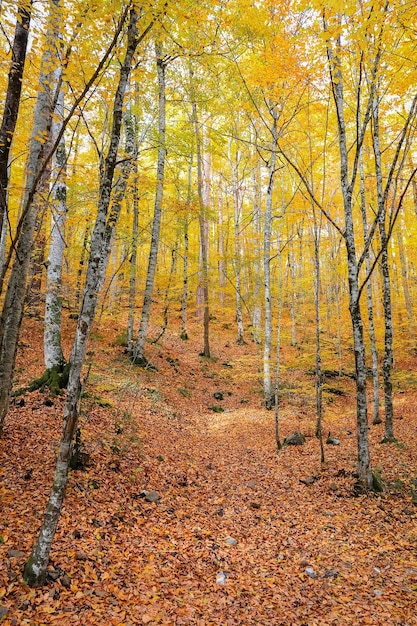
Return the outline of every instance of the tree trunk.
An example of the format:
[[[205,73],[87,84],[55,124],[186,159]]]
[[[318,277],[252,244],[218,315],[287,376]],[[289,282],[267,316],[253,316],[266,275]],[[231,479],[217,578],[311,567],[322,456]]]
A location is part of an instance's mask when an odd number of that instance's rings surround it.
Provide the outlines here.
[[[253,299],[252,326],[252,335],[253,341],[257,344],[261,344],[261,328],[262,318],[261,295],[262,274],[261,263],[261,210],[260,187],[260,180],[259,161],[254,166],[252,176],[253,198],[254,241],[254,276]]]
[[[234,227],[235,285],[236,311],[237,335],[237,343],[242,346],[245,342],[244,337],[243,319],[242,310],[241,277],[241,258],[242,254],[240,236],[240,225],[242,201],[238,177],[238,169],[240,157],[239,150],[236,150],[235,161],[233,159],[231,151],[232,142],[229,139],[229,162],[232,173],[232,189],[234,213]]]
[[[188,231],[189,223],[189,219],[188,210],[191,203],[192,180],[193,152],[192,149],[188,169],[187,192],[187,212],[184,218],[183,229],[184,244],[183,245],[183,279],[181,315],[181,339],[185,340],[188,339],[187,326],[188,302],[188,282],[189,278],[188,274],[189,254],[189,235]]]
[[[349,305],[353,334],[355,361],[357,408],[357,472],[363,487],[367,489],[372,488],[373,479],[370,461],[366,385],[366,373],[365,350],[363,334],[363,325],[359,300],[360,295],[359,284],[359,270],[356,255],[355,236],[353,214],[353,189],[357,174],[357,169],[354,169],[349,183],[349,160],[344,113],[344,103],[343,80],[340,59],[328,48],[329,67],[332,84],[332,91],[336,109],[340,164],[340,178],[345,220],[345,231],[344,236],[347,258],[349,293]],[[358,160],[354,160],[354,168],[357,168]],[[356,145],[356,151],[361,150],[361,145]],[[337,45],[340,49],[340,41],[338,40]]]
[[[132,351],[134,343],[134,315],[136,300],[136,288],[137,266],[137,256],[139,228],[139,206],[138,183],[138,165],[136,159],[133,165],[133,210],[132,233],[131,255],[129,261],[130,274],[129,279],[129,296],[128,315],[127,338],[127,348],[129,353]]]
[[[140,324],[137,341],[132,354],[132,360],[136,365],[146,366],[147,362],[144,353],[146,339],[150,316],[158,255],[159,240],[161,223],[166,151],[165,138],[166,116],[165,75],[166,65],[166,61],[162,56],[162,52],[159,46],[156,46],[156,55],[159,95],[158,118],[158,151],[157,166],[156,187],[153,222],[151,240],[144,297]]]
[[[373,388],[373,424],[376,425],[382,422],[379,413],[380,402],[379,385],[379,375],[378,356],[376,344],[375,326],[374,319],[372,291],[372,283],[370,278],[367,284],[367,303],[370,341],[371,347],[372,366]],[[360,163],[360,175],[361,197],[361,209],[364,234],[365,243],[368,236],[368,228],[366,212],[365,181],[363,163],[363,156],[361,152]],[[367,276],[370,272],[371,265],[370,263],[369,250],[365,258],[365,265]]]
[[[218,187],[218,195],[217,199],[218,207],[218,253],[219,257],[218,261],[219,283],[219,300],[222,307],[226,304],[225,303],[226,271],[227,273],[225,254],[225,229],[223,215],[223,189],[221,180],[219,180]]]
[[[62,265],[65,246],[65,228],[67,212],[66,163],[67,159],[64,135],[61,140],[53,159],[52,208],[49,251],[47,261],[44,332],[44,361],[47,369],[62,368],[64,361],[64,357],[61,344],[61,333],[62,299],[61,295],[62,279]],[[56,118],[52,125],[51,133],[53,142],[60,130],[64,113],[64,92],[61,87],[55,110]]]
[[[280,247],[282,243],[278,242],[278,287],[279,291],[278,302],[277,338],[276,357],[275,380],[274,388],[275,422],[275,440],[278,453],[282,447],[280,436],[279,405],[279,386],[281,357],[281,331],[282,313],[283,291],[282,268],[282,255]]]
[[[270,110],[273,122],[271,130],[272,140],[270,161],[269,164],[269,177],[266,198],[266,204],[264,230],[263,264],[264,274],[264,295],[265,317],[265,331],[263,361],[263,381],[265,406],[269,409],[273,407],[274,396],[271,381],[271,368],[270,361],[271,357],[272,333],[271,281],[270,275],[271,245],[272,209],[273,192],[278,142],[278,133],[277,129],[278,115],[276,108],[273,105]]]
[[[18,4],[17,17],[15,29],[14,40],[12,46],[12,59],[10,68],[2,122],[0,129],[0,234],[2,231],[4,218],[7,213],[7,192],[9,173],[8,171],[10,150],[16,125],[18,115],[26,54],[30,22],[32,3],[20,0]]]
[[[407,232],[405,226],[402,222],[400,229],[397,230],[397,242],[399,254],[401,274],[401,282],[404,298],[404,302],[406,310],[408,329],[408,337],[410,346],[413,353],[416,349],[416,344],[415,325],[414,306],[413,299],[409,287],[409,274],[407,266],[407,261],[406,252],[404,248],[403,232]]]
[[[97,216],[92,236],[91,249],[88,265],[83,299],[70,360],[71,364],[64,413],[64,424],[58,456],[53,485],[40,533],[24,571],[24,579],[30,586],[38,586],[44,583],[52,543],[58,522],[66,488],[73,441],[76,432],[79,410],[79,400],[81,384],[81,374],[92,324],[94,319],[98,298],[104,279],[109,256],[111,239],[117,219],[115,214],[108,215],[109,211],[113,181],[120,138],[120,132],[123,114],[123,102],[125,91],[131,68],[134,53],[139,42],[137,34],[137,16],[132,8],[129,22],[127,51],[121,69],[113,107],[113,120],[109,149],[101,175]],[[150,26],[142,34],[143,39]]]
[[[208,273],[208,233],[206,211],[206,206],[204,201],[203,186],[203,164],[201,150],[201,142],[200,133],[197,110],[197,106],[194,101],[192,104],[192,116],[196,140],[197,172],[197,188],[199,204],[199,213],[198,218],[199,222],[200,244],[201,272],[200,288],[202,296],[203,310],[203,347],[202,356],[210,358],[209,327],[209,296]]]
[[[393,412],[392,389],[391,372],[393,360],[393,332],[390,277],[388,251],[387,247],[388,243],[385,224],[386,218],[386,198],[383,189],[383,178],[379,132],[379,109],[377,96],[375,96],[372,107],[373,129],[373,144],[377,193],[379,222],[379,230],[381,246],[382,250],[381,255],[381,263],[383,294],[384,324],[385,335],[384,340],[383,376],[384,386],[385,422],[384,442],[395,441],[393,426]]]

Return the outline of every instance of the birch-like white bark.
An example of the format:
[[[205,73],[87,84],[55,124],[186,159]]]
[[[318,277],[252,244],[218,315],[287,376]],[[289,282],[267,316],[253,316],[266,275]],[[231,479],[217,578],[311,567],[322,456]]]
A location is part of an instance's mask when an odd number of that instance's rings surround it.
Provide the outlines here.
[[[137,341],[133,350],[132,359],[136,364],[143,365],[147,363],[144,353],[150,317],[157,264],[160,232],[162,215],[162,205],[164,185],[166,150],[165,140],[166,116],[165,78],[166,62],[163,57],[161,48],[158,44],[156,47],[156,56],[158,83],[158,147],[155,200],[150,250],[149,255],[147,273],[141,318]]]
[[[263,262],[264,280],[264,297],[265,319],[264,347],[263,356],[263,385],[265,406],[270,409],[273,406],[274,398],[271,380],[271,366],[272,324],[271,286],[270,264],[271,256],[272,205],[273,199],[274,182],[278,144],[278,132],[277,128],[278,116],[276,107],[271,106],[271,115],[273,121],[271,131],[271,152],[268,171],[269,171],[269,177],[266,195],[266,202],[264,228]]]
[[[64,357],[61,342],[62,298],[61,294],[62,280],[62,266],[65,247],[65,228],[67,213],[66,162],[67,158],[64,134],[53,157],[52,180],[52,208],[51,217],[50,240],[47,262],[45,301],[44,338],[44,355],[45,365],[48,370],[54,368],[61,369],[64,363]],[[55,109],[55,117],[52,123],[51,134],[53,143],[60,132],[64,115],[64,92],[61,87]],[[63,71],[59,67],[56,71],[55,81],[57,85]]]

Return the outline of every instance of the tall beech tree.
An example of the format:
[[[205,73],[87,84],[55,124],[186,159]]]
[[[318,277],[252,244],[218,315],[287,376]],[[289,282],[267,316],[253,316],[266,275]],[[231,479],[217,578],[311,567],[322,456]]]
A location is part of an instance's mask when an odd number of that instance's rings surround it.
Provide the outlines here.
[[[166,77],[166,67],[169,57],[163,55],[161,44],[157,43],[155,47],[158,83],[158,150],[156,184],[153,221],[145,289],[138,337],[133,350],[132,359],[135,364],[146,367],[148,363],[144,353],[147,334],[150,317],[157,263],[162,214],[162,206],[164,186],[166,150]]]
[[[61,343],[62,309],[62,268],[65,245],[65,228],[67,212],[67,189],[66,185],[67,157],[64,134],[53,157],[53,166],[52,187],[51,191],[52,201],[50,239],[47,261],[45,297],[44,342],[44,359],[47,370],[58,373],[62,371],[65,362]],[[57,136],[61,128],[64,115],[64,92],[61,85],[55,108],[55,118],[52,125],[51,133],[53,138]],[[55,81],[58,85],[59,78]],[[60,67],[58,73],[62,71]]]

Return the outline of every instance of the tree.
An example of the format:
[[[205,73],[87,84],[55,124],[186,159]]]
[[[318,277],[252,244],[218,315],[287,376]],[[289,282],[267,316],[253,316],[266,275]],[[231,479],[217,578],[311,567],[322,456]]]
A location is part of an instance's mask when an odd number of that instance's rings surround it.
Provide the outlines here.
[[[62,278],[62,267],[65,244],[65,227],[67,211],[66,166],[67,158],[64,135],[63,135],[54,156],[53,161],[52,202],[50,240],[47,262],[45,300],[44,339],[44,356],[46,369],[58,373],[62,372],[65,361],[61,344],[62,300],[61,296]],[[55,111],[55,118],[53,122],[51,132],[53,140],[59,134],[64,116],[64,92],[61,86],[58,96]],[[57,77],[56,84],[60,82]]]
[[[153,223],[146,281],[140,325],[137,340],[132,353],[132,362],[145,368],[149,364],[144,354],[145,345],[150,316],[157,263],[159,242],[162,214],[162,205],[164,185],[166,150],[165,136],[166,120],[165,72],[169,57],[163,56],[161,44],[157,43],[155,47],[158,82],[158,146],[157,169]]]

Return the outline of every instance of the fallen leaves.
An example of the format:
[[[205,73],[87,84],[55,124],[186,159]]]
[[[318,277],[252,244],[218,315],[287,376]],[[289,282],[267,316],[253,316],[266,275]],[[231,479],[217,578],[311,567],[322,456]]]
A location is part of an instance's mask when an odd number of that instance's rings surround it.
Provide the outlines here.
[[[0,606],[7,610],[1,625],[76,624],[128,626],[144,624],[249,625],[315,626],[347,624],[416,624],[414,609],[417,598],[416,515],[407,490],[410,475],[417,475],[415,453],[417,436],[412,393],[409,412],[401,396],[404,418],[397,427],[407,433],[408,448],[378,445],[379,428],[371,430],[385,478],[393,484],[398,475],[402,482],[390,493],[352,498],[355,438],[346,432],[354,429],[349,395],[333,399],[331,428],[341,445],[327,448],[328,463],[320,468],[318,442],[310,435],[303,446],[290,446],[276,455],[272,414],[260,408],[259,396],[249,394],[244,373],[245,359],[234,360],[231,348],[226,357],[234,364],[233,395],[223,394],[224,413],[207,410],[217,386],[227,389],[221,360],[204,365],[206,377],[202,384],[197,374],[202,367],[190,339],[186,346],[167,333],[170,354],[178,357],[177,372],[170,368],[168,385],[162,372],[142,372],[143,385],[128,383],[117,351],[102,357],[108,361],[100,383],[112,402],[112,407],[89,404],[88,418],[83,423],[83,436],[93,464],[84,471],[73,471],[51,558],[52,579],[44,589],[28,590],[21,580],[21,570],[41,520],[51,480],[61,420],[61,398],[46,410],[41,394],[28,394],[24,406],[12,409],[3,445],[2,519],[0,553],[4,565],[0,570]],[[314,412],[307,413],[294,424],[294,405],[281,407],[282,433],[314,431]],[[177,393],[178,388],[192,389],[192,399]],[[34,468],[28,480],[24,478],[27,468]]]

